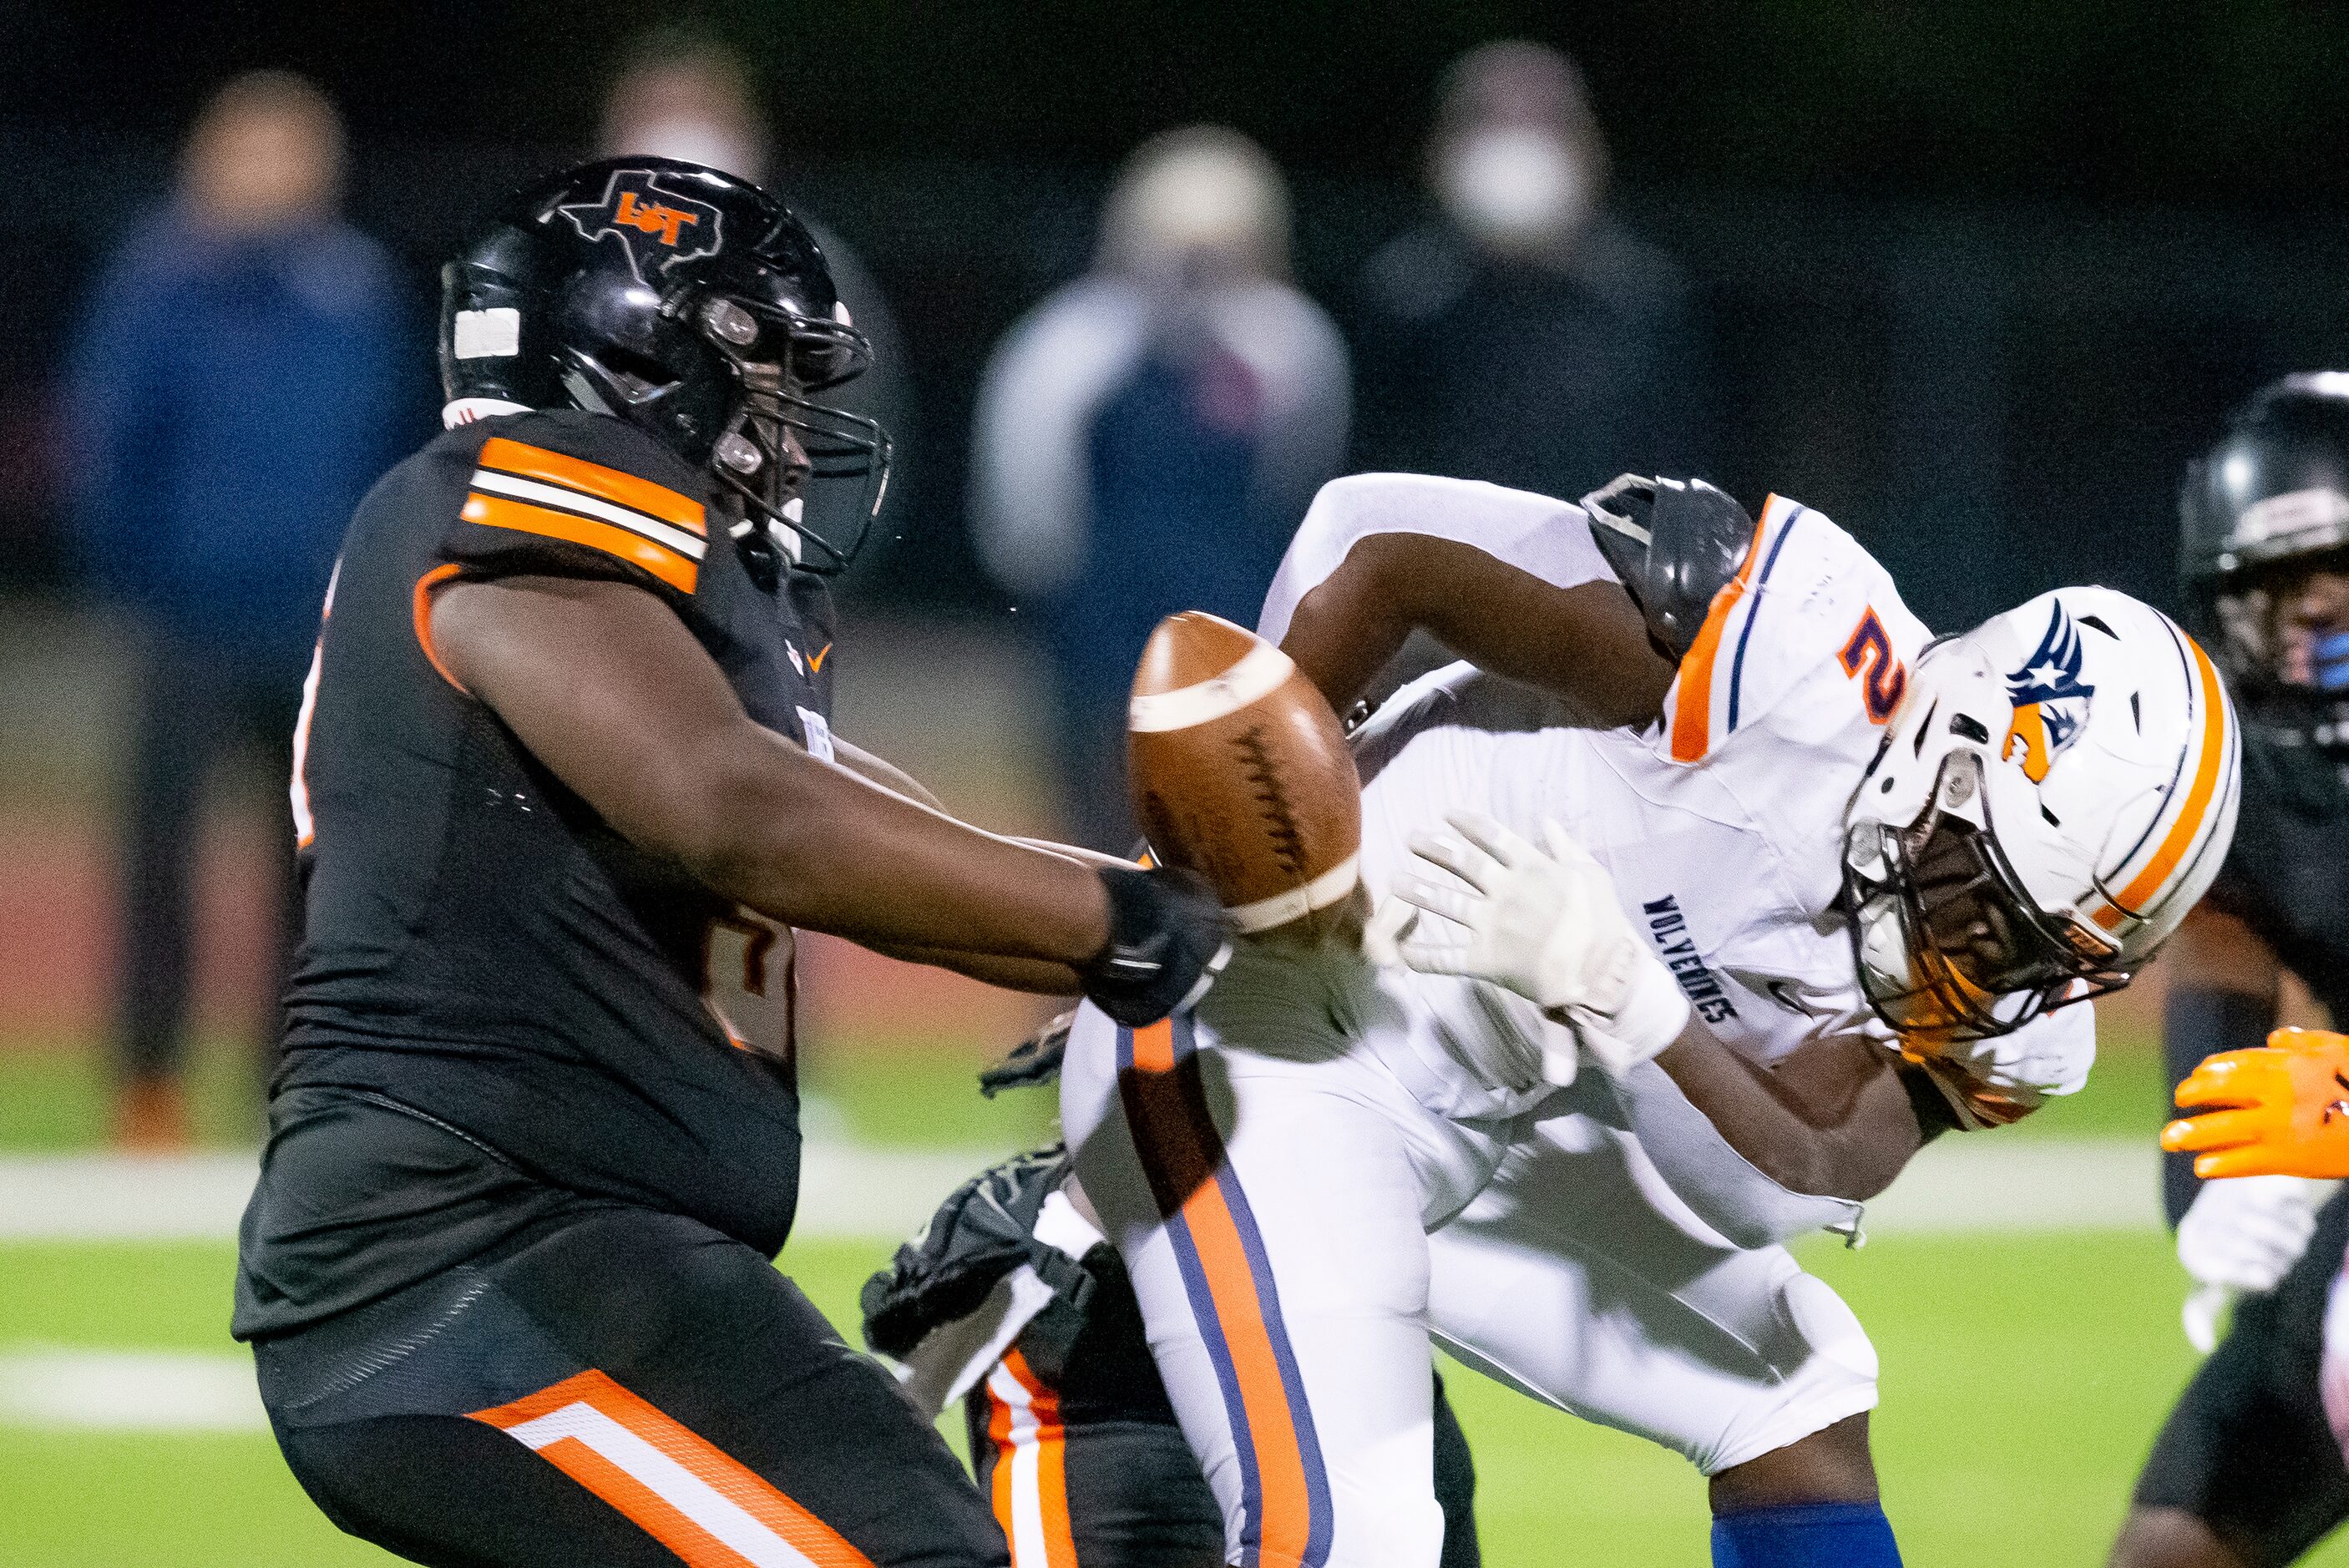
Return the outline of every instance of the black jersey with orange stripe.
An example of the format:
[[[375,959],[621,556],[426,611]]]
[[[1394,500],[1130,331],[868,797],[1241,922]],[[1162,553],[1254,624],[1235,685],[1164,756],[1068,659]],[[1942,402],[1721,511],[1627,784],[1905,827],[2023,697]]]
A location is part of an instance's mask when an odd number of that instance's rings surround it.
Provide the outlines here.
[[[740,542],[748,528],[711,480],[619,420],[576,410],[496,418],[450,430],[387,475],[361,504],[346,538],[305,698],[294,792],[307,908],[276,1092],[329,1087],[378,1097],[445,1122],[553,1188],[688,1215],[771,1254],[784,1242],[794,1212],[799,1143],[792,1030],[792,935],[621,839],[440,668],[429,644],[429,595],[450,580],[525,574],[601,578],[637,584],[670,606],[716,662],[754,720],[828,755],[831,614],[822,579],[795,571],[760,573]]]

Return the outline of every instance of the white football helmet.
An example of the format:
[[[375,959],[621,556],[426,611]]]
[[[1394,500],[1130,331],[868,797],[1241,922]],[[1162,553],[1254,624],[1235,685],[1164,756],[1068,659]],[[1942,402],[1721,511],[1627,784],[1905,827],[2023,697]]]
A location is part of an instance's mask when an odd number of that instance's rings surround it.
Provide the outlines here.
[[[2239,734],[2231,705],[2212,660],[2166,615],[2115,590],[2075,586],[2044,594],[1962,634],[1931,643],[1917,660],[1884,740],[1845,814],[1844,890],[1863,989],[1878,1016],[1914,1046],[1996,1037],[2062,1005],[2125,985],[2203,893],[2220,870],[2234,829],[2240,785]]]

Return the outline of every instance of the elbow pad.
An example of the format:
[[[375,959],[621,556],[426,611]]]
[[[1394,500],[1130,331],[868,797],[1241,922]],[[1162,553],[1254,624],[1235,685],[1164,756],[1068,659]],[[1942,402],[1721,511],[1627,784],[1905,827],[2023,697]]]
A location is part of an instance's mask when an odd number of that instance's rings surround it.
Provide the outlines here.
[[[1630,1128],[1663,1180],[1697,1216],[1738,1248],[1759,1249],[1824,1229],[1842,1233],[1850,1245],[1859,1245],[1863,1205],[1855,1200],[1791,1191],[1759,1170],[1728,1143],[1710,1119],[1693,1105],[1662,1068],[1650,1060],[1614,1079],[1613,1089]]]

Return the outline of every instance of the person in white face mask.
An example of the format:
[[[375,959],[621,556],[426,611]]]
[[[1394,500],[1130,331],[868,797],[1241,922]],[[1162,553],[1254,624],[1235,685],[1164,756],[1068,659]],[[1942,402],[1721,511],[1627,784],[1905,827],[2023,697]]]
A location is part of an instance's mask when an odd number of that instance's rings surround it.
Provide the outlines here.
[[[1583,494],[1619,471],[1707,472],[1713,441],[1702,366],[1702,337],[1687,282],[1671,258],[1632,235],[1605,210],[1609,157],[1580,74],[1569,59],[1544,45],[1498,41],[1466,54],[1446,74],[1424,169],[1440,216],[1398,237],[1374,256],[1364,276],[1358,346],[1363,375],[1357,467],[1476,478],[1549,495]]]
[[[596,156],[654,155],[700,164],[761,185],[771,175],[771,133],[743,58],[724,44],[688,31],[663,28],[641,36],[624,53],[603,106]],[[893,312],[861,258],[833,230],[795,203],[794,211],[816,240],[854,325],[874,346],[874,368],[839,394],[840,407],[881,425],[894,436],[890,491],[881,522],[900,515],[908,486],[919,486],[923,450],[905,372],[902,336]],[[887,541],[893,531],[875,525],[876,539]]]

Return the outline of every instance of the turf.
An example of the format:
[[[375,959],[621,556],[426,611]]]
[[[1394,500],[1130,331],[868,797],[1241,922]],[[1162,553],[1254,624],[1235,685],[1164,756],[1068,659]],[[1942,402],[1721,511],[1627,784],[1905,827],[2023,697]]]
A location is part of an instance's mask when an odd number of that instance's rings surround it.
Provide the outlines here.
[[[988,1101],[976,1093],[975,1074],[1014,1042],[948,1037],[841,1038],[815,1043],[802,1065],[810,1130],[873,1143],[971,1149],[1027,1147],[1049,1136],[1054,1105],[1050,1093],[1018,1090]],[[84,1149],[103,1141],[109,1081],[101,1057],[85,1042],[0,1038],[0,1151]],[[2153,1136],[2166,1104],[2159,1058],[2147,1042],[2124,1034],[2107,1041],[2090,1083],[2080,1094],[2053,1103],[2000,1137]],[[211,1147],[252,1143],[259,1136],[258,1068],[248,1050],[224,1040],[210,1038],[191,1052],[189,1082],[191,1119],[198,1141]]]
[[[1856,1254],[1819,1246],[1806,1261],[1844,1292],[1873,1331],[1884,1359],[1885,1406],[1877,1417],[1877,1444],[1888,1502],[1911,1563],[1995,1568],[2099,1563],[2151,1432],[2192,1363],[2175,1326],[2178,1279],[2160,1237],[2137,1233],[1953,1239],[1885,1237]],[[336,1533],[304,1498],[264,1437],[84,1435],[0,1426],[0,1561],[18,1568],[140,1563],[143,1568],[313,1568],[389,1560]],[[1702,1486],[1680,1461],[1622,1435],[1589,1429],[1455,1368],[1449,1379],[1476,1452],[1486,1561],[1500,1568],[1587,1563],[1701,1564],[1707,1561]],[[223,1245],[58,1245],[0,1247],[0,1349],[25,1342],[112,1347],[222,1348],[230,1253]],[[856,1286],[885,1248],[836,1243],[795,1247],[785,1262],[827,1310],[844,1321]],[[2337,1542],[2311,1560],[2323,1568],[2349,1568],[2349,1549]]]

